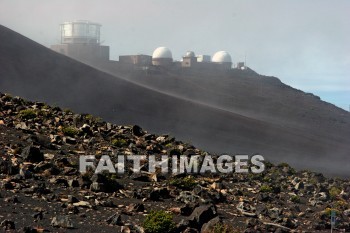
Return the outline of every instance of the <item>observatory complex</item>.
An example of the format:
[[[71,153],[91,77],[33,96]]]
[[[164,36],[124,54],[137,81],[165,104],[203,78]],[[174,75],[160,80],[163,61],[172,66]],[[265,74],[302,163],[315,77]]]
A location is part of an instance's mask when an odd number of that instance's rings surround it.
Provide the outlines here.
[[[133,70],[161,71],[170,70],[177,70],[201,72],[209,72],[228,71],[232,69],[232,59],[230,54],[225,51],[218,51],[212,57],[209,55],[197,55],[192,51],[187,51],[180,61],[175,61],[170,49],[166,47],[159,47],[154,50],[152,56],[143,54],[135,55],[123,55],[119,56],[119,61],[114,61],[109,59],[109,46],[101,45],[100,38],[100,33],[101,25],[87,20],[66,21],[60,25],[60,44],[52,45],[50,49],[85,63],[103,68],[107,68],[110,70],[120,70],[124,71]],[[245,69],[244,62],[240,62],[236,64],[238,69]]]

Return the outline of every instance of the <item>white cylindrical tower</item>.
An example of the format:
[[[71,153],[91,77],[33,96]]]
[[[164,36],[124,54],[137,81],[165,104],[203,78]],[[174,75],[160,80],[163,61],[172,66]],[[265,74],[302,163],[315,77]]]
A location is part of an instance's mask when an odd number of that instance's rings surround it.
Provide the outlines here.
[[[75,20],[77,21],[73,21],[65,22],[60,25],[61,35],[61,43],[64,44],[80,44],[84,43],[89,44],[99,44],[100,42],[100,29],[101,25],[97,23],[95,23],[85,20]]]

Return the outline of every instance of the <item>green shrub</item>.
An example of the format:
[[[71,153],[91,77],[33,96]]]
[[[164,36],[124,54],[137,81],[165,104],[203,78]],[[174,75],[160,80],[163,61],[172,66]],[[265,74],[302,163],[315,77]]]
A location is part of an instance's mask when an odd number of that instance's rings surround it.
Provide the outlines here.
[[[293,196],[292,196],[290,200],[295,203],[300,203],[300,197],[295,195]]]
[[[86,114],[88,115],[85,115],[85,120],[95,123],[99,123],[102,122],[102,118],[98,117],[94,117],[94,116],[90,114]]]
[[[343,210],[348,209],[350,208],[350,204],[346,201],[342,199],[340,200],[339,200],[334,203],[334,207],[338,209],[342,209]]]
[[[219,223],[215,225],[213,231],[212,229],[212,233],[233,233],[240,232],[235,230],[234,229],[233,227],[226,224],[220,223]]]
[[[73,112],[69,109],[67,108],[63,110],[65,114],[72,114]]]
[[[266,185],[262,185],[260,189],[260,192],[272,192],[272,188],[270,186]]]
[[[169,143],[166,144],[165,147],[170,148],[174,145],[173,144],[169,142]]]
[[[169,184],[178,188],[185,190],[190,190],[194,188],[196,184],[194,177],[190,176],[186,176],[188,177],[180,178],[174,178],[170,180]]]
[[[335,215],[338,215],[340,214],[339,210],[338,210],[334,208],[328,208],[330,207],[326,208],[323,212],[326,216],[331,216],[331,212],[333,211],[337,214]]]
[[[26,110],[21,110],[18,115],[19,115],[20,118],[25,119],[35,119],[33,118],[37,117],[37,112],[33,109],[24,109]]]
[[[63,132],[65,136],[73,137],[77,135],[78,133],[78,129],[77,129],[74,127],[68,126],[70,127],[66,127],[62,128],[62,132]]]
[[[341,192],[342,191],[338,188],[333,186],[334,187],[331,187],[330,191],[329,189],[329,194],[331,199],[335,199]]]
[[[145,233],[171,233],[175,231],[176,226],[174,222],[173,223],[173,218],[172,214],[166,213],[165,211],[159,210],[161,211],[153,211],[148,215],[143,223],[143,228],[144,226]]]
[[[124,139],[113,139],[111,143],[112,143],[113,146],[120,147],[124,147],[128,146],[128,144],[126,140]]]
[[[296,174],[296,170],[293,168],[287,163],[281,163],[276,166],[283,169],[286,169],[287,173],[290,175]]]

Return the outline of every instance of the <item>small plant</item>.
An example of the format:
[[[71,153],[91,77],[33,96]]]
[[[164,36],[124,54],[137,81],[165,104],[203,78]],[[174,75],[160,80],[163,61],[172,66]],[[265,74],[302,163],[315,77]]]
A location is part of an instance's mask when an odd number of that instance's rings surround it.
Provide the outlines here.
[[[113,146],[120,147],[126,147],[128,144],[126,140],[124,139],[113,139],[111,142]]]
[[[101,123],[103,121],[101,117],[96,117],[95,119],[94,117],[95,123]]]
[[[72,114],[72,111],[69,109],[67,108],[63,110],[65,114]]]
[[[169,184],[178,188],[185,190],[191,190],[195,187],[196,183],[195,178],[191,176],[186,176],[188,177],[180,178],[175,178],[171,180],[170,180]]]
[[[53,114],[49,111],[47,109],[41,108],[43,109],[39,111],[38,110],[37,115],[45,118],[49,118],[53,117]]]
[[[51,107],[49,105],[45,104],[42,106],[42,109],[50,109]]]
[[[269,193],[267,192],[272,192],[272,188],[270,186],[266,185],[262,185],[260,189],[260,192],[264,192]]]
[[[85,115],[85,120],[95,123],[99,123],[102,122],[102,118],[98,117],[94,117],[94,116],[90,114],[86,114],[88,115]]]
[[[283,162],[284,163],[281,163],[276,166],[284,168],[282,167],[288,167],[289,169],[290,165],[287,163]]]
[[[173,233],[175,230],[176,226],[173,220],[173,218],[172,214],[170,214],[162,210],[158,211],[151,211],[149,215],[148,215],[143,223],[143,228],[144,226],[145,233]]]
[[[342,199],[337,201],[336,201],[334,205],[335,208],[344,210],[350,208],[350,204],[346,201]]]
[[[330,191],[329,189],[329,194],[331,199],[335,199],[341,192],[342,191],[338,188],[333,186],[334,187],[331,187]]]
[[[300,197],[296,195],[295,195],[293,196],[292,196],[290,200],[295,203],[300,203]]]
[[[268,176],[264,176],[262,179],[263,182],[271,182],[272,181],[271,177]]]
[[[239,231],[235,231],[233,227],[226,224],[220,223],[219,223],[215,225],[212,231],[212,233],[235,233]]]
[[[337,214],[335,215],[339,215],[339,211],[337,209],[331,208],[327,207],[329,208],[327,208],[324,210],[324,214],[327,216],[331,216],[331,212],[333,211]]]
[[[20,118],[28,120],[29,119],[35,119],[33,118],[37,117],[37,112],[33,109],[24,109],[26,110],[21,110],[18,115],[19,115]]]
[[[287,163],[281,163],[276,166],[283,169],[287,169],[286,170],[289,175],[292,175],[296,173],[296,170],[293,168]]]
[[[62,128],[62,132],[63,132],[65,136],[73,137],[77,135],[78,133],[78,129],[74,128],[76,127],[69,127],[71,126]]]
[[[174,145],[171,143],[167,143],[165,146],[165,147],[170,148]]]

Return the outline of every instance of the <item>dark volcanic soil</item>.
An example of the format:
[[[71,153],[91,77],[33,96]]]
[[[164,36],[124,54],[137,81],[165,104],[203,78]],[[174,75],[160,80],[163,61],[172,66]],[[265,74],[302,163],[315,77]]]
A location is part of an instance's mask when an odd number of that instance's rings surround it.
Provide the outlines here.
[[[57,107],[51,107],[43,103],[25,101],[17,97],[13,98],[8,95],[0,94],[0,225],[2,229],[15,232],[144,232],[142,227],[145,217],[153,210],[164,210],[172,214],[178,232],[213,232],[213,226],[226,226],[232,232],[329,232],[331,207],[337,214],[336,232],[350,230],[350,197],[349,180],[325,178],[322,174],[305,171],[296,171],[287,164],[273,165],[268,162],[266,171],[261,174],[244,174],[176,176],[144,172],[138,175],[129,171],[124,175],[78,173],[79,155],[107,155],[124,154],[157,155],[178,153],[188,155],[195,154],[204,155],[205,152],[175,139],[168,135],[157,136],[146,132],[136,126],[119,126],[104,122],[90,115],[75,114],[68,110],[63,111]],[[63,219],[60,223],[54,220]],[[147,166],[147,160],[142,162]]]

